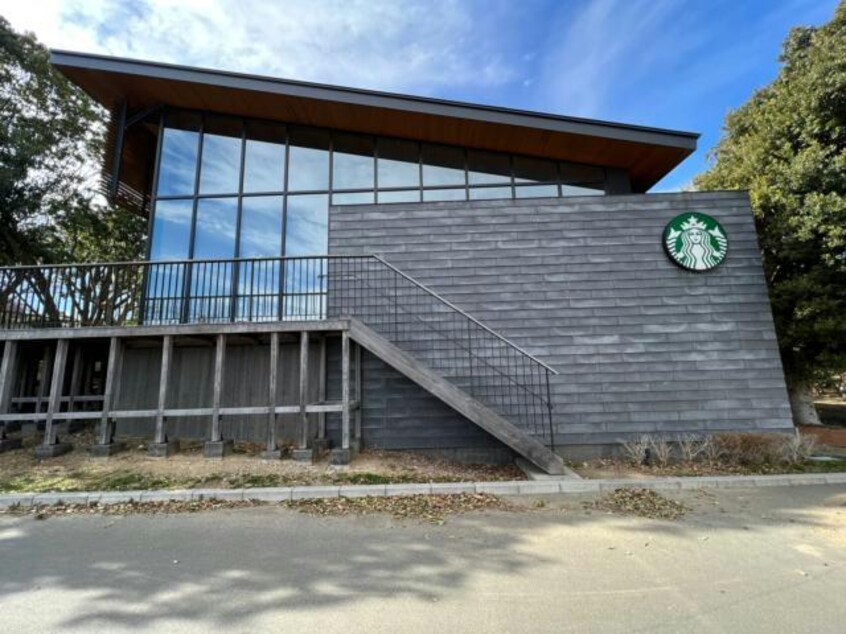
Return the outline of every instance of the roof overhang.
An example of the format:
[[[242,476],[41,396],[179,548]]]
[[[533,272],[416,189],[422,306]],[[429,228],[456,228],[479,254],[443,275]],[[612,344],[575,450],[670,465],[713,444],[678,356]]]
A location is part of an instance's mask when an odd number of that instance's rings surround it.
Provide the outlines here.
[[[50,58],[54,66],[102,105],[114,112],[125,102],[130,113],[162,105],[331,128],[520,154],[623,169],[628,172],[634,192],[645,192],[696,149],[697,134],[448,101],[195,68],[54,50]]]

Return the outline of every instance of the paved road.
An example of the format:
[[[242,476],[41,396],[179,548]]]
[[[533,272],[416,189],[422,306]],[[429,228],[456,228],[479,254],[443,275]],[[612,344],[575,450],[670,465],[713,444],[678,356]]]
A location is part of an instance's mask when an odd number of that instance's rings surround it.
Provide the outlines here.
[[[254,632],[482,632],[845,632],[846,623],[846,487],[822,486],[678,494],[696,510],[680,522],[653,521],[586,512],[574,498],[548,498],[546,508],[455,517],[442,526],[394,521],[381,515],[361,518],[313,518],[275,507],[168,516],[70,516],[41,520],[0,517],[0,631],[7,632]]]

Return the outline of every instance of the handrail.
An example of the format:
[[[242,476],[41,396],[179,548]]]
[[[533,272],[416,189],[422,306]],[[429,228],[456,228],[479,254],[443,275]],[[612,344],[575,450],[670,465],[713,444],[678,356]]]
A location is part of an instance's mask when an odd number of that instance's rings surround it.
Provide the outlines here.
[[[444,304],[462,315],[489,333],[556,375],[560,373],[533,355],[529,353],[489,327],[484,324],[474,317],[425,285],[416,280],[394,266],[378,255],[375,254],[371,256],[407,280],[420,288]]]

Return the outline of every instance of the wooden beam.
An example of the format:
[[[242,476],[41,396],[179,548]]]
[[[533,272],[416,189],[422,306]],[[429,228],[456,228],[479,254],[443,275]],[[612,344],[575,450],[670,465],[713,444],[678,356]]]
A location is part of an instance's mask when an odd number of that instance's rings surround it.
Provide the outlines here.
[[[117,327],[105,326],[70,328],[40,328],[0,331],[0,340],[41,340],[50,341],[60,338],[76,339],[81,338],[109,338],[114,336],[127,338],[160,337],[169,335],[176,336],[213,336],[221,333],[230,334],[261,334],[274,332],[298,333],[303,331],[316,332],[332,332],[345,330],[350,326],[347,319],[280,322],[248,322],[162,325],[158,326],[123,326]]]
[[[50,391],[43,444],[46,446],[57,444],[56,431],[53,423],[54,415],[59,412],[61,401],[61,395],[67,359],[69,339],[59,339],[57,342],[52,372]]]
[[[277,404],[278,380],[279,332],[273,332],[270,336],[269,365],[268,402],[267,423],[266,446],[267,452],[275,452],[278,448],[277,435],[277,418],[275,408]]]
[[[158,403],[156,417],[154,442],[158,444],[167,442],[165,428],[165,410],[173,344],[172,335],[164,335],[162,343],[162,354],[158,398]]]
[[[106,371],[106,379],[101,413],[99,443],[102,445],[111,444],[113,440],[114,430],[109,414],[115,402],[116,389],[120,382],[120,376],[122,368],[123,343],[121,339],[114,337],[110,339],[109,353]]]
[[[300,425],[298,443],[298,449],[307,449],[309,444],[309,426],[308,415],[306,408],[308,401],[309,337],[308,331],[302,331],[300,337],[300,362],[299,391]]]
[[[341,379],[342,387],[342,402],[343,406],[342,415],[342,425],[341,448],[346,450],[350,448],[350,410],[349,406],[350,402],[350,339],[348,330],[342,333],[342,375]]]
[[[220,408],[224,378],[225,357],[226,349],[226,334],[218,334],[216,339],[213,392],[213,398],[210,437],[210,441],[217,442],[222,440]]]
[[[11,405],[14,386],[17,377],[18,353],[18,342],[7,341],[4,346],[2,362],[0,365],[0,415],[8,413]],[[6,425],[4,421],[0,427],[0,440],[6,439]]]

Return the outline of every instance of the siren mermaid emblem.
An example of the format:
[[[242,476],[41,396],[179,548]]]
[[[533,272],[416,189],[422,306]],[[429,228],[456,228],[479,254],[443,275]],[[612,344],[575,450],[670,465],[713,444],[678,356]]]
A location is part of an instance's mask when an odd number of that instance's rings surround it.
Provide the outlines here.
[[[728,243],[726,233],[720,224],[712,218],[704,214],[696,213],[687,213],[676,217],[667,226],[664,233],[664,244],[669,257],[677,264],[686,269],[694,271],[708,271],[721,264],[727,255]]]

